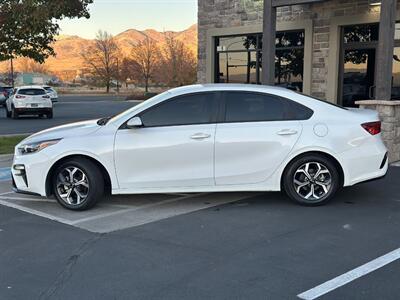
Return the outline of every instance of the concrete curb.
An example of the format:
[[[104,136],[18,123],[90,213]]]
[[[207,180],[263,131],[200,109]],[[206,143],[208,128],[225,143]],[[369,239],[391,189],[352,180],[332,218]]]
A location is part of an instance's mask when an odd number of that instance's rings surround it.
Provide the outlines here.
[[[59,97],[82,97],[86,96],[97,97],[126,97],[130,95],[128,94],[93,94],[87,94],[83,93],[79,94],[61,94],[60,92]]]
[[[10,161],[13,160],[14,154],[3,154],[5,155],[0,155],[0,162]]]
[[[0,137],[9,137],[24,136],[29,136],[33,134],[34,133],[19,133],[15,134],[0,134]]]

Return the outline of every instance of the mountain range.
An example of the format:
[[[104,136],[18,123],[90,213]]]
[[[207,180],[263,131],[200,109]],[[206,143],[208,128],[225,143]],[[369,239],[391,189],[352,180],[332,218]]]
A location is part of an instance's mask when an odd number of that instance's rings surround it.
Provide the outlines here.
[[[46,60],[45,65],[46,69],[52,73],[64,79],[70,79],[75,77],[78,70],[82,69],[84,64],[80,54],[92,44],[95,42],[91,39],[87,39],[77,36],[61,35],[57,37],[56,41],[53,45],[56,55],[55,57],[51,57]],[[147,29],[142,31],[134,29],[130,29],[114,36],[117,43],[121,50],[123,56],[129,56],[132,46],[148,37],[157,42],[161,47],[165,42],[164,34],[167,33],[173,36],[178,40],[183,42],[196,56],[197,52],[197,25],[195,24],[185,30],[177,32],[172,31],[160,32],[153,29]],[[6,71],[8,62],[4,62],[0,64],[0,71]],[[16,68],[18,72],[18,58],[15,63]]]

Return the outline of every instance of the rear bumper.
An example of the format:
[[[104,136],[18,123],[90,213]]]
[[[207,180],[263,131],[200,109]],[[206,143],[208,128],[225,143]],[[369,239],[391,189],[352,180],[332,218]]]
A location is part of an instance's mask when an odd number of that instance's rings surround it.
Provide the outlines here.
[[[16,112],[20,115],[27,115],[44,114],[50,113],[52,112],[52,108],[51,108],[45,107],[47,108],[14,108]]]
[[[386,175],[389,166],[388,153],[386,148],[382,141],[377,139],[374,142],[370,142],[360,147],[355,148],[340,155],[341,165],[343,166],[345,178],[344,186],[351,186],[360,183],[382,178]]]

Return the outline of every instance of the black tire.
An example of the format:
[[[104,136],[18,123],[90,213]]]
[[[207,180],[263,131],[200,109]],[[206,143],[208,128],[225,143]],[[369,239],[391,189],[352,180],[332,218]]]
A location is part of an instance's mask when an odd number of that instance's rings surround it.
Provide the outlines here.
[[[18,119],[19,116],[17,112],[16,112],[14,107],[12,107],[11,116],[11,118],[16,119]]]
[[[104,197],[105,193],[104,184],[104,179],[100,170],[93,162],[85,158],[74,158],[64,162],[59,166],[55,170],[52,177],[52,183],[53,193],[59,204],[65,208],[76,211],[83,211],[91,208]],[[75,172],[76,176],[81,177],[78,172],[82,171],[85,175],[87,179],[88,188],[83,187],[81,186],[71,187],[72,191],[70,194],[71,198],[66,199],[61,196],[67,194],[69,189],[65,189],[65,185],[60,183],[67,179],[65,174],[72,174],[65,170],[68,169],[76,169],[80,170]],[[77,191],[81,194],[87,194],[87,197],[78,204],[77,197],[78,194],[74,191]],[[68,180],[70,186],[72,186],[71,180]],[[68,203],[69,199],[72,203]],[[77,184],[79,181],[79,177],[78,179]]]
[[[292,200],[301,205],[308,206],[317,206],[324,205],[332,199],[341,185],[339,173],[335,164],[332,160],[327,158],[322,155],[312,154],[300,157],[291,162],[287,167],[283,175],[283,188],[286,193]],[[324,173],[320,172],[321,173],[317,178],[317,169],[323,170]],[[307,176],[305,170],[307,168],[309,177]],[[301,186],[303,184],[306,186]]]
[[[42,118],[46,115],[42,114],[39,114],[38,117],[40,118]]]
[[[47,116],[48,119],[53,119],[53,111],[52,111],[48,113]]]

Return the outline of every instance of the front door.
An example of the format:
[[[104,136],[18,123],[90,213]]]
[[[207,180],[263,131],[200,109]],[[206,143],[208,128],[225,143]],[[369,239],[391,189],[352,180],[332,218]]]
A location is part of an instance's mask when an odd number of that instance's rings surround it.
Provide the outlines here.
[[[119,129],[116,135],[114,155],[116,170],[120,187],[124,189],[147,188],[166,188],[214,185],[214,142],[216,125],[215,120],[216,115],[215,94],[211,93],[198,93],[189,95],[180,96],[163,102],[139,114],[144,126],[136,129]]]

